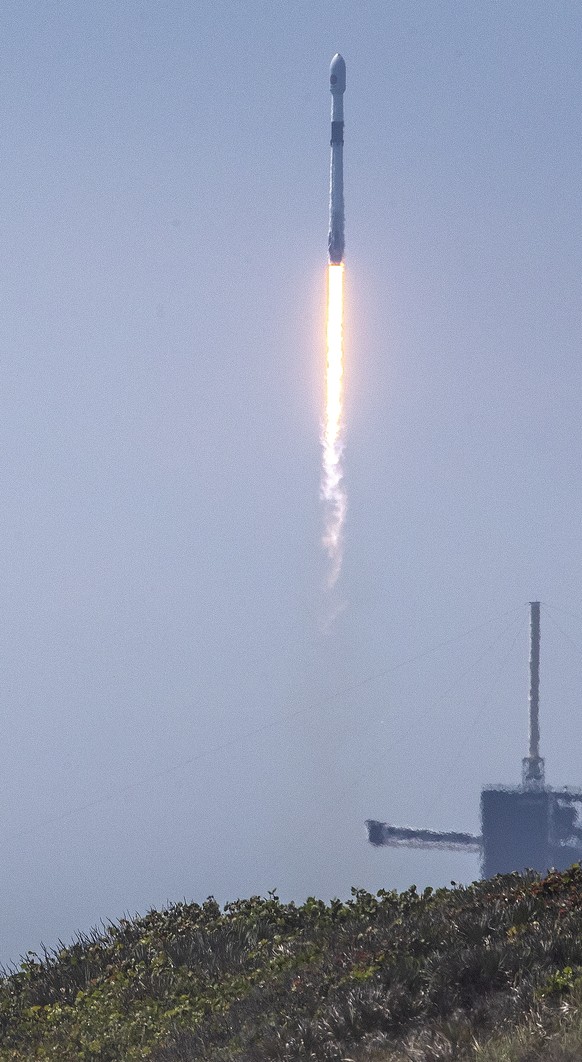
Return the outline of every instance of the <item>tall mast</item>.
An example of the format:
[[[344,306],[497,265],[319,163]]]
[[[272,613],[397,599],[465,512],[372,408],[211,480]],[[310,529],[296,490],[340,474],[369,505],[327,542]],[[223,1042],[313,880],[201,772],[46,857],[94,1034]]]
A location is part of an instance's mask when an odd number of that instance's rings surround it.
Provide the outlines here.
[[[542,788],[544,784],[544,762],[539,753],[540,741],[539,718],[540,657],[540,601],[532,601],[530,605],[530,646],[529,669],[530,680],[529,693],[529,754],[523,761],[523,787],[537,789]]]

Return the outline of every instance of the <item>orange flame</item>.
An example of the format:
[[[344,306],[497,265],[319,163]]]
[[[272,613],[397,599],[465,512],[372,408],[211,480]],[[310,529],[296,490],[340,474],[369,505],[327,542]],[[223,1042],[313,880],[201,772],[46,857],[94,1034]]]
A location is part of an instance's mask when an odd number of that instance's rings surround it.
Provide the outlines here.
[[[334,586],[339,576],[342,562],[343,533],[347,504],[347,499],[343,484],[343,473],[341,461],[343,448],[342,432],[343,428],[343,289],[344,265],[329,264],[328,270],[327,333],[326,386],[326,407],[322,438],[323,456],[322,485],[321,489],[326,508],[326,520],[323,540],[331,565],[328,580],[329,588]]]

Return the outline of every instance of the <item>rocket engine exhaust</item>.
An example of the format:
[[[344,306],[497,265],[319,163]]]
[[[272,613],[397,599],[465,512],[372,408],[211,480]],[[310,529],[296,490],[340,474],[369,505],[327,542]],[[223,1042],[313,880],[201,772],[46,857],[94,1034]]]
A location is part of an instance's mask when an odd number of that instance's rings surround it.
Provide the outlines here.
[[[343,483],[342,456],[343,447],[342,434],[343,404],[343,264],[330,264],[328,269],[327,333],[326,384],[326,406],[322,442],[323,450],[322,495],[326,508],[325,531],[322,539],[330,561],[330,570],[328,576],[328,585],[331,589],[337,581],[341,569],[343,550],[343,534],[347,505],[347,499]]]
[[[343,530],[347,507],[347,498],[343,483],[342,455],[343,449],[343,331],[344,253],[343,134],[343,96],[346,85],[346,65],[341,55],[335,54],[330,67],[330,88],[332,95],[331,121],[330,208],[330,220],[328,240],[329,265],[328,270],[326,380],[326,397],[325,418],[322,433],[323,463],[321,492],[326,511],[323,543],[329,558],[328,587],[333,588],[340,574],[343,549]]]

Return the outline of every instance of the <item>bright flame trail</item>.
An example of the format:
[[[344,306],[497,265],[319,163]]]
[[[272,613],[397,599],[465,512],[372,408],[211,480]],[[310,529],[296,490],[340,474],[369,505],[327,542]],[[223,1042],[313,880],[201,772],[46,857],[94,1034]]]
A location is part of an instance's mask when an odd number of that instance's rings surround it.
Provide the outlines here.
[[[343,437],[343,300],[345,229],[343,182],[344,115],[343,101],[346,85],[346,63],[338,52],[333,58],[330,66],[331,116],[330,198],[329,202],[327,332],[326,382],[326,397],[325,418],[322,433],[323,461],[321,493],[325,506],[325,529],[323,540],[330,562],[328,585],[330,589],[336,584],[341,570],[343,545],[343,534],[347,505],[342,466]]]
[[[329,557],[331,565],[327,584],[331,589],[337,581],[341,570],[343,546],[343,530],[347,506],[347,499],[343,483],[342,457],[343,447],[343,291],[344,267],[341,263],[328,265],[327,336],[326,382],[326,399],[325,418],[322,435],[323,458],[322,481],[322,496],[326,509],[323,542]]]

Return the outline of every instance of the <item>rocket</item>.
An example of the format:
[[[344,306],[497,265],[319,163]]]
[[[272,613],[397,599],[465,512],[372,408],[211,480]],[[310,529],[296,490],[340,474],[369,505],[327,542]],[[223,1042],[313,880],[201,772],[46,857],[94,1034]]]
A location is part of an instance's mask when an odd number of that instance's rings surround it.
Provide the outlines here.
[[[343,97],[346,86],[346,63],[339,53],[333,57],[330,67],[330,90],[332,95],[331,116],[331,138],[330,183],[330,216],[328,242],[329,261],[333,264],[342,264],[345,244],[344,227],[343,158],[343,132],[344,128]]]

